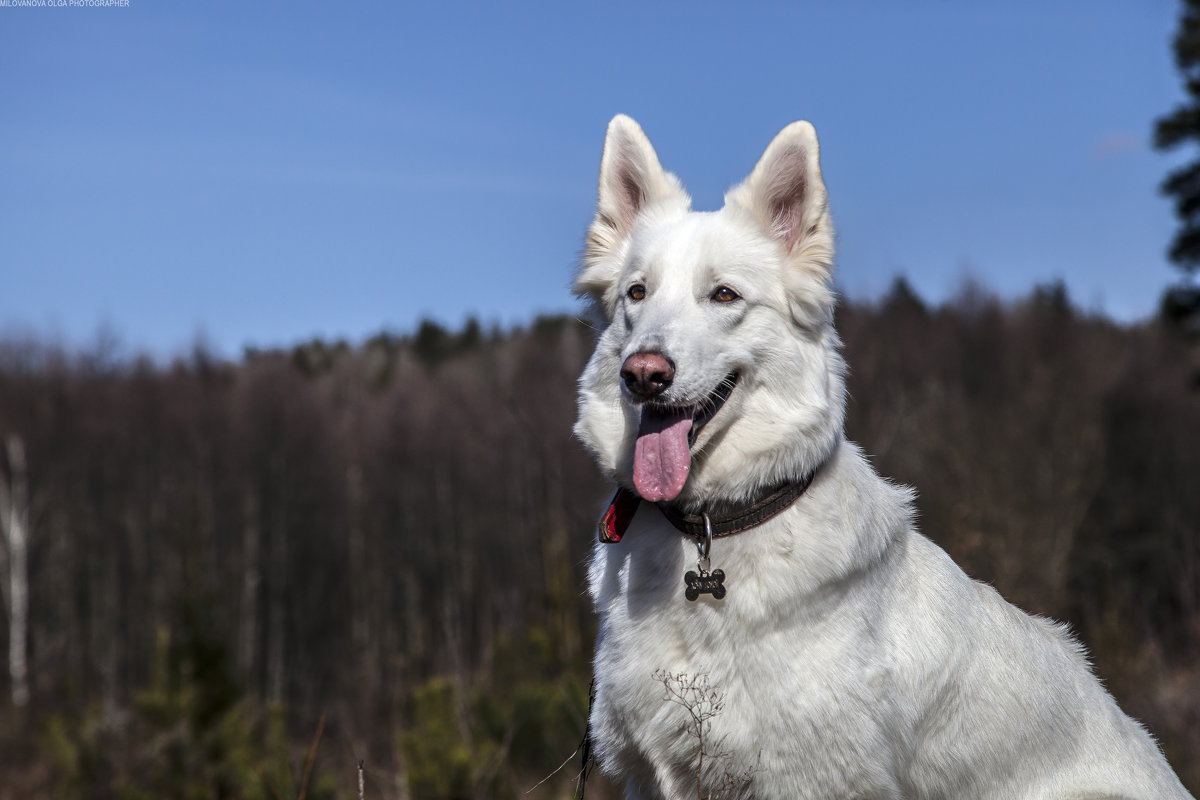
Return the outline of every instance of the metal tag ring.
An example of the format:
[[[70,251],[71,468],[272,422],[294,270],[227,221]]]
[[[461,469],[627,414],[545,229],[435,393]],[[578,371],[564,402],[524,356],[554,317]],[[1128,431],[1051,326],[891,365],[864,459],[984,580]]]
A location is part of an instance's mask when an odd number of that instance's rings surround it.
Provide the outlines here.
[[[710,564],[710,557],[712,541],[712,525],[708,514],[704,512],[703,517],[705,525],[705,535],[696,537],[696,542],[699,558],[698,565],[702,571],[706,572]]]

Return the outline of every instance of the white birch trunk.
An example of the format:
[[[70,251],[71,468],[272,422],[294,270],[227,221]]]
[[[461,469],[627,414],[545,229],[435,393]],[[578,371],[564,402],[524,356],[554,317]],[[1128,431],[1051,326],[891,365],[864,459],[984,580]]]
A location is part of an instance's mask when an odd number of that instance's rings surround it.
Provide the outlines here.
[[[29,514],[25,456],[22,440],[15,434],[6,438],[6,448],[9,473],[8,484],[0,483],[0,526],[3,530],[7,568],[7,589],[9,632],[9,647],[8,660],[12,705],[20,709],[29,703],[27,655],[28,634],[28,560]]]

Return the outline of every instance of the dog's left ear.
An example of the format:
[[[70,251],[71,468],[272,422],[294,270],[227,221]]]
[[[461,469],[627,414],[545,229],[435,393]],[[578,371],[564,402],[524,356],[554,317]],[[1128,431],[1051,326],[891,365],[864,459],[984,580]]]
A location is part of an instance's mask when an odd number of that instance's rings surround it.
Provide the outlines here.
[[[831,319],[833,302],[832,288],[833,230],[820,168],[818,141],[814,127],[808,122],[801,121],[790,124],[774,138],[748,178],[726,195],[726,204],[738,206],[750,213],[764,231],[777,241],[788,269],[786,276],[793,315],[798,323],[807,326]]]

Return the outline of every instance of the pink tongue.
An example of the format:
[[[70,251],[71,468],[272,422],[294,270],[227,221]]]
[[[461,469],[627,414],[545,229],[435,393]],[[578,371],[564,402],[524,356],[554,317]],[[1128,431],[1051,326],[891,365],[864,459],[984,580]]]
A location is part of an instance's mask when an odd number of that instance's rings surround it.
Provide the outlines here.
[[[647,406],[643,408],[635,449],[633,477],[638,494],[644,499],[653,502],[670,501],[679,495],[688,476],[690,465],[690,452],[687,438],[693,421],[692,409],[664,411]]]

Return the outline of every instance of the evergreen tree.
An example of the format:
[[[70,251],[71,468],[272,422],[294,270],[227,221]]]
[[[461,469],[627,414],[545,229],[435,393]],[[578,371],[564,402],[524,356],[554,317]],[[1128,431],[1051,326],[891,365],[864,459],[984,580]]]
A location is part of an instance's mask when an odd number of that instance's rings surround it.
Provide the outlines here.
[[[1200,266],[1200,158],[1167,175],[1161,187],[1163,193],[1173,198],[1181,225],[1170,247],[1169,257],[1184,273],[1183,282],[1169,288],[1163,297],[1162,308],[1164,316],[1200,332],[1200,289],[1194,282],[1195,273]],[[1181,72],[1188,100],[1157,121],[1155,132],[1155,144],[1158,149],[1172,149],[1186,142],[1200,143],[1200,0],[1183,0],[1183,12],[1173,43],[1176,64]]]

